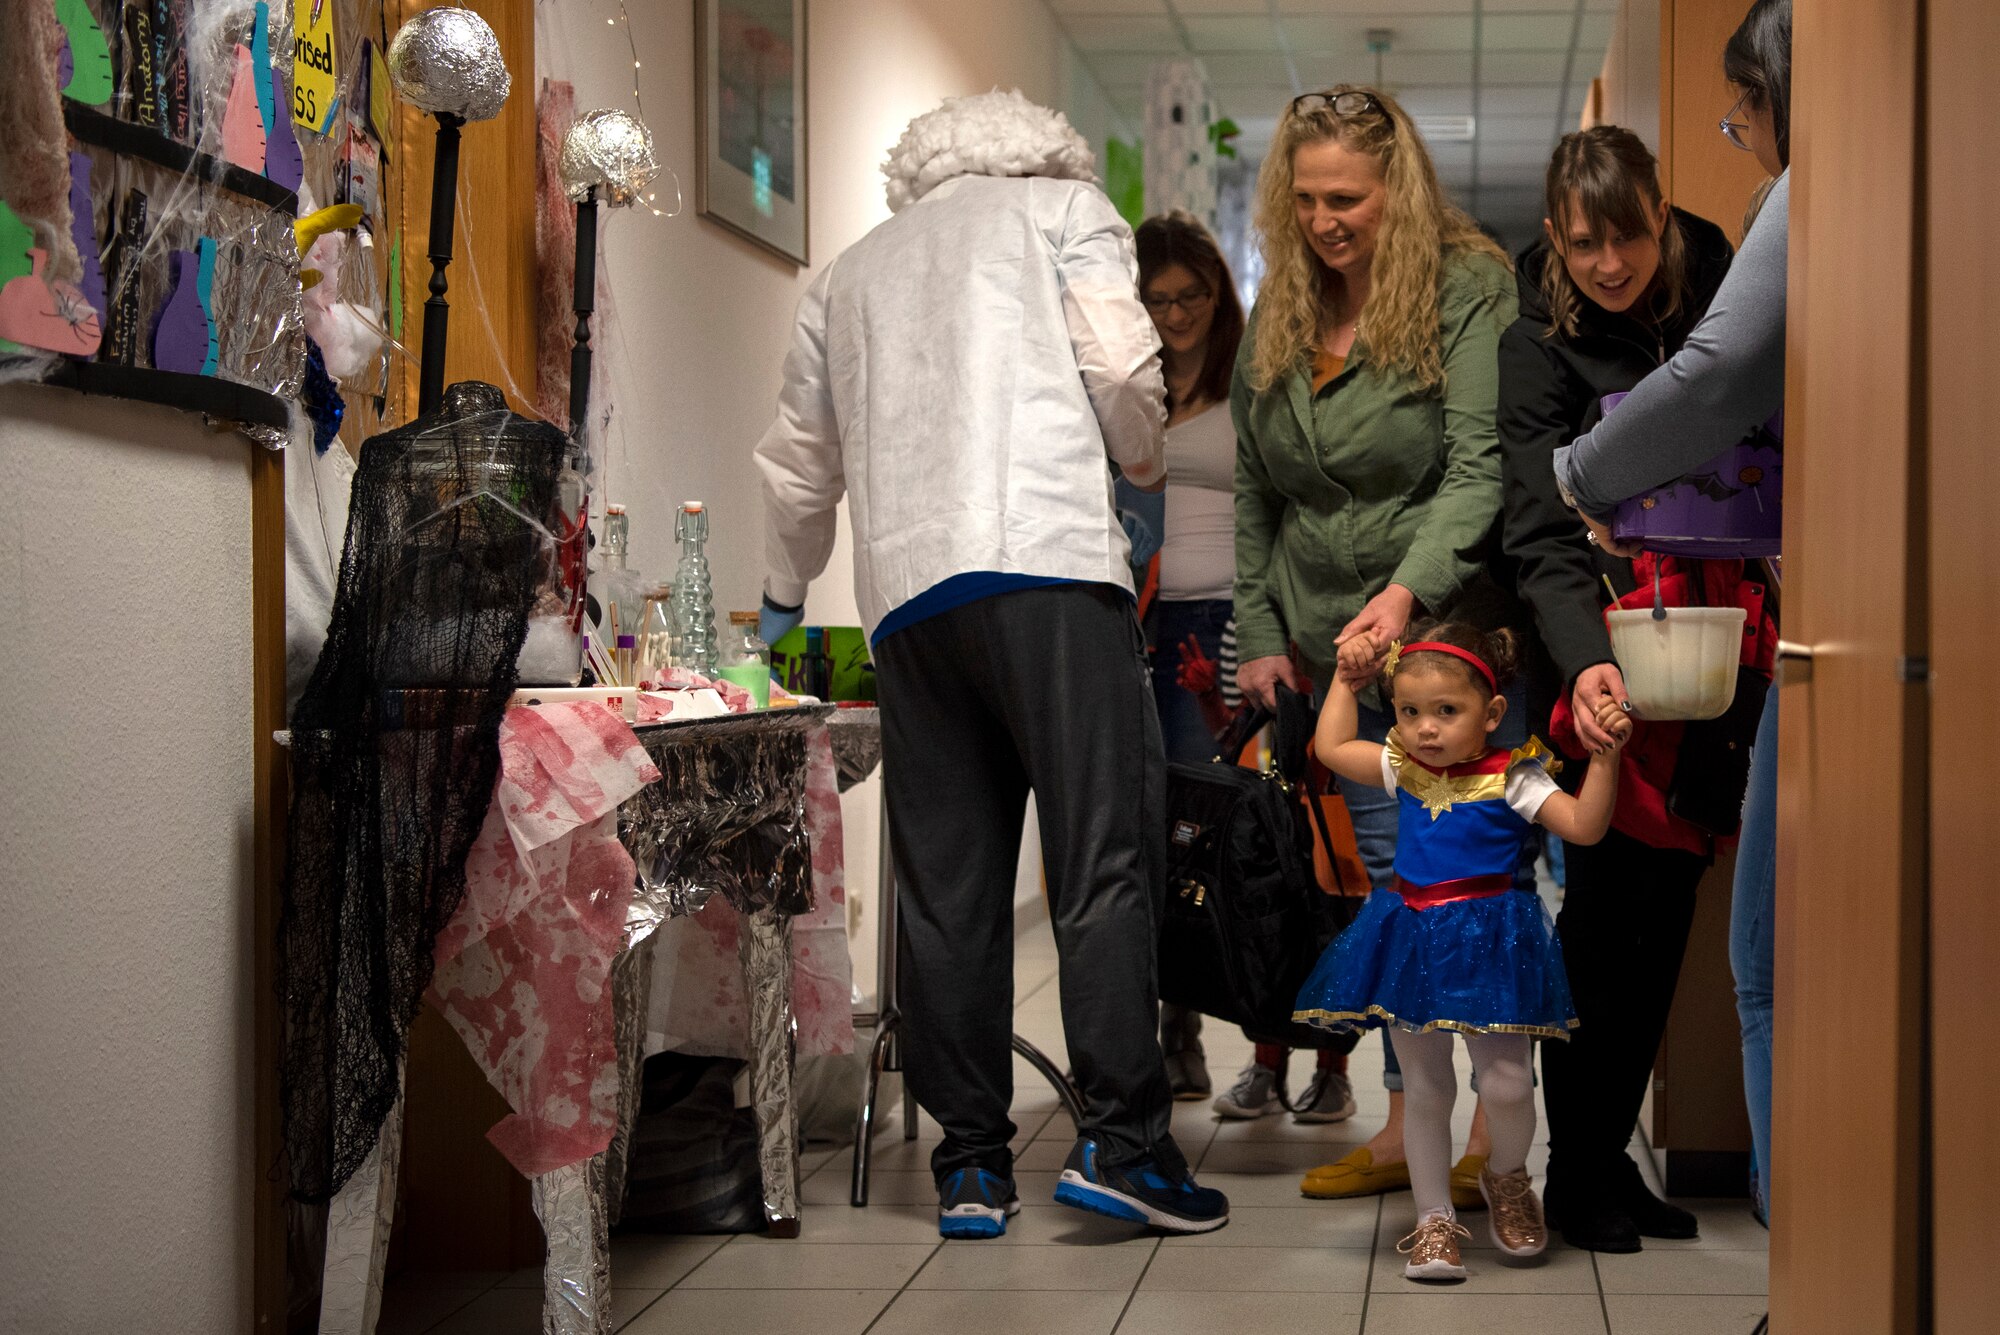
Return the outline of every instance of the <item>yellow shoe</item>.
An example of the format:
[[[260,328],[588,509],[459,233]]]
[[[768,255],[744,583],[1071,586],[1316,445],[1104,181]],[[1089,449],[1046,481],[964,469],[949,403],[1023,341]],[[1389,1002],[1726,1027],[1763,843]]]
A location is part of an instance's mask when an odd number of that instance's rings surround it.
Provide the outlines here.
[[[1488,1156],[1467,1154],[1458,1161],[1450,1174],[1450,1200],[1455,1211],[1480,1211],[1488,1207],[1480,1185],[1480,1177],[1488,1162]]]
[[[1410,1182],[1407,1163],[1399,1161],[1377,1165],[1369,1149],[1362,1146],[1336,1162],[1311,1169],[1302,1180],[1300,1188],[1302,1195],[1316,1199],[1335,1199],[1380,1194],[1409,1188]],[[1475,1172],[1474,1193],[1478,1191]]]

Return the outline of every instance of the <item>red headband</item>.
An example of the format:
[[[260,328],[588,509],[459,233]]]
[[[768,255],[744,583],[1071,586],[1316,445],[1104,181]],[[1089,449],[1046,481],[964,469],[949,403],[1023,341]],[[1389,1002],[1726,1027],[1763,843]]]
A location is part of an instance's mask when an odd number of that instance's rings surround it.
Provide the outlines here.
[[[1401,646],[1401,653],[1405,655],[1416,652],[1435,652],[1453,656],[1472,666],[1487,682],[1493,694],[1499,694],[1496,675],[1490,666],[1475,654],[1457,646],[1440,642],[1424,641]]]

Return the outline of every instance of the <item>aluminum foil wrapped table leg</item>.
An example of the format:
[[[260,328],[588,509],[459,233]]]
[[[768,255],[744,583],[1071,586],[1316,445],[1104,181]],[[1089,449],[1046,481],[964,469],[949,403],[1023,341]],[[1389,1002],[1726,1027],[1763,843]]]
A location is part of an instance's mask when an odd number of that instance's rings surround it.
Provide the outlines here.
[[[619,956],[612,968],[611,984],[614,991],[614,1033],[618,1063],[619,1083],[616,1125],[610,1145],[605,1152],[605,1205],[608,1224],[615,1226],[620,1220],[630,1155],[631,1139],[641,1099],[646,1021],[650,1004],[655,934],[650,932],[638,943]]]
[[[797,1118],[793,1098],[794,1019],[792,1013],[792,917],[768,909],[745,916],[740,948],[749,998],[750,1077],[752,1101],[758,1125],[759,1158],[767,1223],[772,1236],[797,1237],[799,1230]]]
[[[547,1248],[544,1271],[544,1335],[608,1335],[612,1333],[609,1228],[605,1202],[606,1156],[601,1153],[583,1161],[538,1176],[532,1180],[532,1202],[545,1234]]]
[[[391,1234],[403,1130],[403,1103],[400,1095],[384,1120],[375,1147],[329,1205],[318,1330],[324,1335],[372,1335],[379,1319],[388,1246]]]

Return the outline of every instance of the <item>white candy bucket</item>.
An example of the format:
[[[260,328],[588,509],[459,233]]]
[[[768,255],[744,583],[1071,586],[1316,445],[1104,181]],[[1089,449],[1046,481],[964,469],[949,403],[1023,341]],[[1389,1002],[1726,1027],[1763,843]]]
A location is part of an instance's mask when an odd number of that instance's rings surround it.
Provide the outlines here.
[[[1606,615],[1613,650],[1633,706],[1639,717],[1650,720],[1700,720],[1720,717],[1734,701],[1746,614],[1742,608],[1667,608],[1664,620],[1656,620],[1651,609],[1613,610]]]

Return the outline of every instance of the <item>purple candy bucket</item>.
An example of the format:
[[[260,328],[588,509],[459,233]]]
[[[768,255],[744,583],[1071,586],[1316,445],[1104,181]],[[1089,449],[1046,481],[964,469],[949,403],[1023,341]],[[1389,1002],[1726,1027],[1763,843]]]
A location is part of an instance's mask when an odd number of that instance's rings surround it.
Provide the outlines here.
[[[1648,551],[1697,558],[1769,557],[1780,553],[1782,532],[1782,411],[1761,429],[1690,474],[1626,500],[1614,510],[1612,536],[1621,543],[1637,543]],[[1604,396],[1600,406],[1607,415],[1625,396],[1624,392]]]

